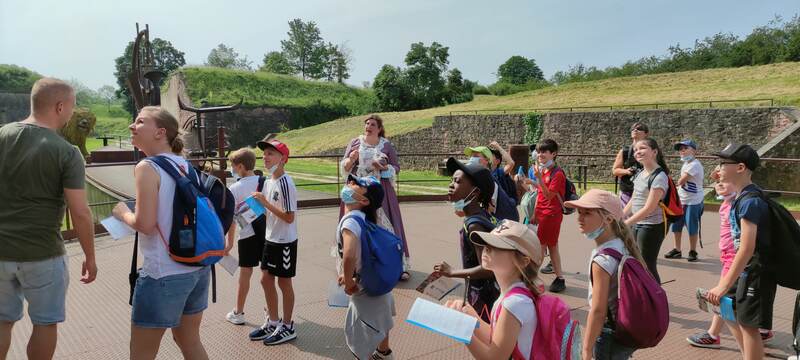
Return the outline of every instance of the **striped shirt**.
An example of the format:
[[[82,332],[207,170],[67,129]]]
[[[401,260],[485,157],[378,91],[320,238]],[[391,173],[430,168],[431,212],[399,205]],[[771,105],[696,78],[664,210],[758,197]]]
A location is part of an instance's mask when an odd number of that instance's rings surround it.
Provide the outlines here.
[[[704,198],[703,185],[704,170],[702,164],[697,159],[693,159],[690,161],[684,163],[681,169],[681,175],[685,174],[689,175],[688,181],[680,187],[678,189],[678,194],[682,204],[685,205],[694,205],[702,203]]]
[[[269,178],[265,183],[263,193],[269,203],[280,209],[287,212],[297,212],[297,195],[296,188],[291,177],[285,174],[277,179]],[[267,241],[284,244],[297,240],[297,219],[290,224],[284,221],[268,211],[266,222],[266,228],[265,237]]]

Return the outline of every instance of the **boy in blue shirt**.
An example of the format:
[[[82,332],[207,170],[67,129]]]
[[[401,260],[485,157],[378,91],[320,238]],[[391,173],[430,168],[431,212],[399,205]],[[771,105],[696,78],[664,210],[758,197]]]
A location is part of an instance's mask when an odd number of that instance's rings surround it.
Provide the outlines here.
[[[717,305],[723,295],[733,298],[737,322],[727,324],[738,343],[745,359],[760,359],[764,355],[762,338],[758,328],[771,329],[773,310],[777,281],[772,273],[764,269],[763,249],[767,241],[766,234],[770,221],[768,204],[758,196],[745,196],[750,192],[758,192],[762,190],[751,181],[752,174],[759,165],[759,155],[750,145],[729,144],[725,149],[712,154],[720,158],[719,171],[719,181],[728,184],[737,195],[730,213],[731,230],[736,254],[729,272],[721,278],[717,286],[708,291],[707,299]]]

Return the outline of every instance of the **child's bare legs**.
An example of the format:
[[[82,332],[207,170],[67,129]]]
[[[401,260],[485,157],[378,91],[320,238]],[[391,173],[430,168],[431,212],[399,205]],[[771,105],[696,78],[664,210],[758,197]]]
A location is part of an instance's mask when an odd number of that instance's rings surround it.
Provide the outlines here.
[[[675,231],[677,232],[673,232],[674,236],[674,248],[679,251],[681,251],[682,243],[682,231]],[[692,250],[694,249],[692,246]],[[691,240],[691,235],[690,238]]]
[[[295,296],[292,283],[292,278],[284,278],[278,277],[278,285],[281,290],[283,302],[283,322],[286,324],[291,324],[292,321],[293,309],[295,301]],[[275,315],[277,320],[277,294],[275,294]],[[270,317],[272,317],[272,311],[270,308]],[[269,304],[271,309],[273,305]],[[273,284],[273,291],[274,289],[274,282]]]
[[[721,317],[718,315],[714,314],[713,317],[711,324],[708,330],[708,334],[712,335],[713,337],[718,338],[721,334],[721,329],[723,321]]]
[[[267,272],[268,271],[264,270],[262,272],[261,284],[264,291],[267,306],[268,320],[275,322],[279,320],[278,313],[278,297],[276,288],[275,283],[275,277]]]
[[[253,272],[253,268],[249,267],[240,267],[239,280],[236,301],[235,313],[239,314],[243,313],[244,307],[249,290],[251,277]]]
[[[742,353],[745,360],[762,359],[764,354],[763,343],[758,327],[748,327],[740,324],[739,326],[741,330],[743,347]]]
[[[552,262],[554,271],[557,277],[563,277],[560,255],[557,244],[555,245],[548,245],[547,247],[550,254],[551,262]]]
[[[728,328],[731,332],[735,339],[739,347],[740,351],[744,352],[742,333],[738,323],[729,321],[724,321]]]

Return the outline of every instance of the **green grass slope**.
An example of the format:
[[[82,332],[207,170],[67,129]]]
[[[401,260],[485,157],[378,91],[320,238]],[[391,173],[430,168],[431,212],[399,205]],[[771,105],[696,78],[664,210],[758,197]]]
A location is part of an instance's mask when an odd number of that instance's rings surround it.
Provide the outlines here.
[[[591,82],[573,83],[500,97],[494,96],[478,96],[471,102],[429,109],[404,112],[382,113],[388,137],[431,126],[434,116],[447,114],[452,111],[494,110],[498,111],[526,109],[580,106],[611,105],[740,99],[773,98],[777,105],[800,106],[800,63],[781,63],[759,66],[695,71],[609,79]],[[346,146],[347,141],[363,131],[363,116],[354,116],[284,133],[280,137],[289,144],[295,154],[309,154]],[[752,102],[738,105],[753,106]]]

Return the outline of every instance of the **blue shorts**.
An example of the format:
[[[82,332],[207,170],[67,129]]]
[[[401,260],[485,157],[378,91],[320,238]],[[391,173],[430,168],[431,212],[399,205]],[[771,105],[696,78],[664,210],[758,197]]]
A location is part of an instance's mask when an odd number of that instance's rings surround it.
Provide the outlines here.
[[[701,204],[689,205],[683,205],[684,215],[683,217],[679,217],[672,225],[671,230],[673,232],[681,232],[684,227],[688,228],[688,232],[690,236],[697,235],[700,230],[700,220],[703,212],[704,204],[700,203]]]
[[[65,256],[58,256],[45,260],[26,262],[0,261],[0,321],[9,322],[15,322],[23,318],[23,301],[27,301],[28,313],[34,325],[50,325],[65,321],[65,299],[69,281],[69,275],[67,269],[67,260]]]
[[[158,279],[144,276],[137,279],[134,291],[132,310],[132,322],[134,326],[149,328],[173,328],[180,325],[181,316],[199,313],[205,310],[208,306],[208,296],[210,267],[205,267],[197,271],[183,274],[166,276]]]

